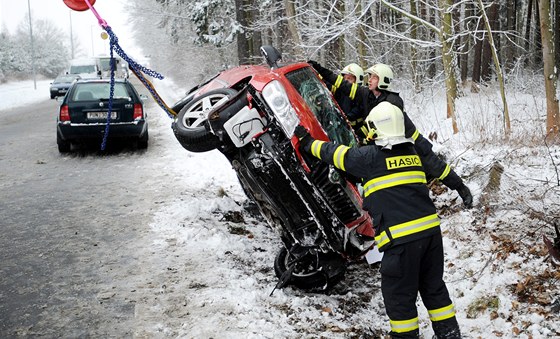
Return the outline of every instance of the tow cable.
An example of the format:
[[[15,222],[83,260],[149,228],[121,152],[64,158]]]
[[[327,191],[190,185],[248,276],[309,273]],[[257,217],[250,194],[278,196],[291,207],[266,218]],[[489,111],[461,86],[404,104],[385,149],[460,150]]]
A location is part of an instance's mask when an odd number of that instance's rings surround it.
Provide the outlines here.
[[[108,24],[98,13],[93,6],[96,0],[62,0],[70,9],[77,11],[83,11],[90,9],[97,19],[100,26],[105,30],[109,37],[110,51],[110,63],[111,67],[110,78],[110,88],[107,119],[105,129],[101,146],[101,150],[104,151],[106,147],[107,139],[109,132],[110,122],[113,104],[114,90],[116,63],[114,57],[114,51],[127,63],[129,68],[132,72],[148,90],[152,97],[167,114],[170,118],[174,118],[177,114],[167,105],[158,93],[151,82],[147,79],[145,75],[162,80],[164,79],[163,75],[139,64],[127,55],[119,44],[118,39],[116,35]]]

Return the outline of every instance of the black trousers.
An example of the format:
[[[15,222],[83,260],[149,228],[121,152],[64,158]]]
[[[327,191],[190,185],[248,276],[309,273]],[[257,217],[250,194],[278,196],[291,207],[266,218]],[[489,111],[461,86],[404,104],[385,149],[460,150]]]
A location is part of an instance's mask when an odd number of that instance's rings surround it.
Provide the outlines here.
[[[425,306],[429,311],[433,329],[438,338],[461,338],[460,331],[455,315],[454,308],[443,278],[444,260],[442,237],[439,232],[433,235],[417,240],[390,248],[384,252],[381,266],[382,284],[382,293],[387,314],[391,322],[391,334],[393,338],[418,338],[419,334],[416,304],[417,297],[419,292]]]

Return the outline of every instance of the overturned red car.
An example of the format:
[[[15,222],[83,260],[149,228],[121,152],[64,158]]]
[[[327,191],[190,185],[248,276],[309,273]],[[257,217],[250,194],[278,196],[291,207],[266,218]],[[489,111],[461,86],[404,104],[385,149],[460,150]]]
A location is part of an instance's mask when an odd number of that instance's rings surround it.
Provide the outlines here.
[[[293,135],[295,127],[300,124],[306,127],[315,138],[356,147],[358,142],[347,120],[331,94],[312,67],[306,63],[279,64],[282,55],[272,46],[264,46],[260,49],[268,65],[244,65],[224,71],[190,91],[188,95],[173,106],[177,115],[172,125],[176,138],[187,151],[202,152],[218,149],[231,163],[248,198],[256,204],[261,214],[278,233],[284,245],[279,251],[274,264],[279,281],[276,288],[291,284],[303,289],[319,291],[327,290],[343,278],[348,263],[361,258],[374,245],[374,233],[370,217],[361,207],[362,201],[358,183],[335,168],[299,152],[297,138]]]

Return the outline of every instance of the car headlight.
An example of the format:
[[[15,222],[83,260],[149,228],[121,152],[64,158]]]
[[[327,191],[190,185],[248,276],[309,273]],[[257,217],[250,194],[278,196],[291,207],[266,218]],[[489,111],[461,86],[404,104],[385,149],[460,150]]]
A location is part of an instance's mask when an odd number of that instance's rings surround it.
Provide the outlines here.
[[[50,89],[55,91],[59,89],[56,87],[50,87],[52,88]]]
[[[291,104],[287,94],[284,88],[280,82],[276,80],[273,80],[265,86],[262,92],[265,100],[274,113],[284,131],[288,137],[292,136],[296,127],[300,121],[294,109]]]

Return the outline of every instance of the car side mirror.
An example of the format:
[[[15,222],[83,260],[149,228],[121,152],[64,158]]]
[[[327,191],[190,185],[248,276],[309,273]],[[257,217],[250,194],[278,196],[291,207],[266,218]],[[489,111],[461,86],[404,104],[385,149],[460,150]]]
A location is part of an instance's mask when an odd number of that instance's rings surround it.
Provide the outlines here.
[[[281,53],[274,47],[269,45],[265,45],[260,48],[261,53],[264,57],[268,65],[272,68],[278,68],[278,64],[277,63],[282,57]]]

